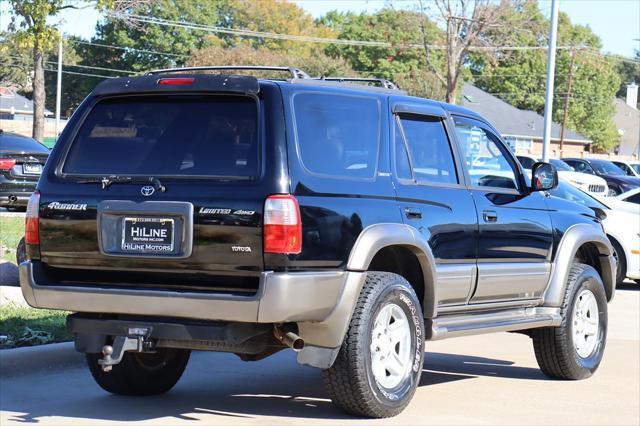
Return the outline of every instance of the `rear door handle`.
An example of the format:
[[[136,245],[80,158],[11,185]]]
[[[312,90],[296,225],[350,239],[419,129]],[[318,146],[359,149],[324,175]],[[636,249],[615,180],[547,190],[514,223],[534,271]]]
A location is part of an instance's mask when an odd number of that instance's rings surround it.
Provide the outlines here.
[[[483,218],[485,222],[496,222],[498,218],[498,216],[496,212],[491,210],[484,210],[483,213]]]
[[[406,217],[410,219],[420,219],[422,218],[422,214],[421,210],[414,208],[406,208],[404,209]]]

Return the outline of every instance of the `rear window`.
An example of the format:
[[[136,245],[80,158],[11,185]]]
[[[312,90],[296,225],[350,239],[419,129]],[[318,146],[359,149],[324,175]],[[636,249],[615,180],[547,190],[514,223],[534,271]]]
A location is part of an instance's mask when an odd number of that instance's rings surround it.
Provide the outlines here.
[[[31,153],[37,153],[48,154],[50,149],[31,138],[4,133],[0,133],[0,152]]]
[[[293,99],[296,135],[299,152],[304,167],[313,174],[344,178],[373,178],[376,171],[379,141],[380,109],[377,99],[342,95],[311,93],[298,93]]]
[[[259,176],[259,141],[257,104],[254,99],[240,96],[155,96],[147,96],[114,98],[101,101],[90,112],[80,128],[65,161],[63,172],[69,174],[92,175],[196,176],[253,179]]]

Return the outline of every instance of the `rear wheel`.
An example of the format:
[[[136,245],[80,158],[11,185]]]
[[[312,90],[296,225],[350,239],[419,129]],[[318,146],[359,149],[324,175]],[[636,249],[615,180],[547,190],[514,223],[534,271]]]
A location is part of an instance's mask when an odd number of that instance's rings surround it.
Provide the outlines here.
[[[171,389],[178,381],[184,372],[190,356],[190,351],[182,349],[159,348],[155,353],[125,352],[120,363],[113,366],[111,372],[104,372],[98,362],[102,354],[86,354],[88,365],[91,373],[96,382],[105,390],[113,394],[135,396],[154,395],[164,393]]]
[[[398,275],[386,272],[368,272],[346,335],[334,365],[324,372],[325,382],[333,402],[349,413],[360,416],[381,418],[397,415],[408,405],[414,394],[421,375],[424,350],[424,323],[420,304],[413,289],[405,279]]]
[[[610,196],[617,196],[621,194],[622,192],[619,187],[613,186],[609,186],[607,195]]]
[[[562,321],[561,326],[532,329],[532,335],[534,348],[537,361],[543,373],[549,377],[573,380],[588,378],[596,371],[602,359],[606,342],[607,328],[607,302],[604,286],[596,270],[588,265],[575,263],[572,267],[569,275],[565,298],[561,309]]]

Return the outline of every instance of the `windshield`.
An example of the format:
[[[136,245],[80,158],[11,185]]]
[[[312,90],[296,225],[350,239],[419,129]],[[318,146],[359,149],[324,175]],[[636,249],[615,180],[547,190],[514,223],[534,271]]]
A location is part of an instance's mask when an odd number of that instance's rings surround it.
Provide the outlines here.
[[[80,128],[65,161],[63,172],[76,175],[169,176],[197,176],[227,178],[257,178],[259,171],[259,148],[258,111],[256,102],[253,98],[238,96],[197,96],[156,95],[122,97],[103,100],[95,105]]]
[[[625,175],[624,171],[614,164],[608,161],[600,160],[591,160],[590,163],[593,168],[600,174],[617,175]]]
[[[608,207],[599,201],[572,185],[562,181],[560,181],[557,187],[550,191],[549,191],[551,195],[591,208],[596,208],[607,211]]]
[[[556,159],[550,159],[549,162],[551,164],[559,171],[574,171],[574,169],[566,163],[564,161]]]

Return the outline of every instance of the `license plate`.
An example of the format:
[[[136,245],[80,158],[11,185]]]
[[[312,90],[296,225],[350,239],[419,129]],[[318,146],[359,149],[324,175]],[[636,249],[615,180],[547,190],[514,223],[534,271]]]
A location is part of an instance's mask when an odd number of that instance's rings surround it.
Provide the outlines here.
[[[42,165],[37,163],[24,163],[23,166],[23,173],[26,174],[40,175],[42,172]]]
[[[122,251],[130,253],[144,253],[149,254],[172,253],[174,250],[174,219],[169,218],[147,217],[125,217],[123,223]]]

